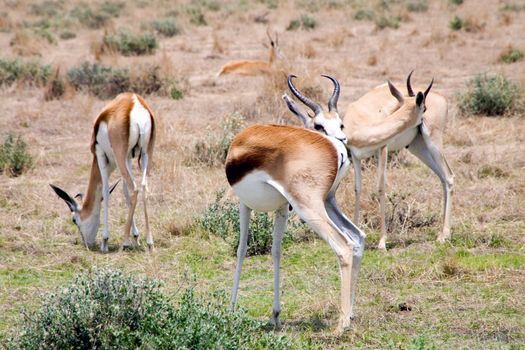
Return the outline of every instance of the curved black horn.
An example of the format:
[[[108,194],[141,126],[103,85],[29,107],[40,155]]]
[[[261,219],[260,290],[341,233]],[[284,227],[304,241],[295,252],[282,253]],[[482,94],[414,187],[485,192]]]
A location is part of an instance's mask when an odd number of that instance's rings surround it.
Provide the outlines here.
[[[315,102],[311,100],[302,94],[297,89],[293,84],[292,79],[297,77],[293,74],[288,76],[288,86],[293,94],[308,107],[313,110],[313,111],[316,115],[320,113],[322,110],[321,106]]]
[[[407,86],[408,96],[412,97],[416,96],[415,95],[412,88],[411,83],[411,76],[414,71],[413,69],[408,76],[407,79]]]
[[[334,86],[334,89],[329,101],[328,104],[329,111],[333,111],[331,110],[337,111],[337,104],[340,93],[340,86],[339,82],[335,78],[328,75],[320,75],[322,76],[329,79],[333,82]]]
[[[432,86],[434,81],[434,78],[432,78],[432,80],[430,84],[427,89],[426,89],[424,93],[424,94],[425,99],[431,89]]]

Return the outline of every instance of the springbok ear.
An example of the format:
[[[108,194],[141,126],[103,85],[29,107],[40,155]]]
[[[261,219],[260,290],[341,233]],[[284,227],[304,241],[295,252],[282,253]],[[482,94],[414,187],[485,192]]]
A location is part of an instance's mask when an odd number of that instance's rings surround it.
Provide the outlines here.
[[[389,89],[391,93],[401,104],[404,103],[404,99],[400,91],[388,80],[388,83]]]
[[[83,192],[79,192],[79,194],[78,192],[76,196],[75,194],[75,198],[79,198],[81,202],[82,200],[83,202],[84,194]]]
[[[65,201],[69,208],[72,212],[76,211],[78,208],[78,206],[75,200],[64,191],[61,189],[51,184],[50,185],[51,187],[57,195]]]
[[[425,98],[424,94],[422,92],[418,92],[416,98],[416,104],[418,107],[422,107],[421,106]]]
[[[286,102],[287,106],[291,112],[299,118],[303,123],[305,127],[308,127],[308,122],[311,117],[303,112],[304,111],[301,111],[297,104],[285,94],[282,97],[285,102]]]

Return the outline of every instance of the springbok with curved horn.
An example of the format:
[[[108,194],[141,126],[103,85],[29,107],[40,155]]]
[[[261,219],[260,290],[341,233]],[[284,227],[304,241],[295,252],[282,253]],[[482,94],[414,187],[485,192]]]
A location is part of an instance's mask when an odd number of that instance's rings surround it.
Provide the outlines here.
[[[233,74],[251,76],[271,73],[273,65],[276,59],[283,59],[279,46],[278,35],[279,34],[275,33],[275,41],[271,38],[268,28],[266,32],[271,46],[264,45],[269,48],[269,56],[268,61],[258,60],[237,60],[231,61],[223,65],[217,74],[217,77],[226,74]]]
[[[361,173],[361,161],[375,154],[378,160],[378,182],[380,197],[380,203],[381,237],[378,245],[378,249],[386,249],[385,199],[387,151],[400,149],[406,147],[434,172],[440,179],[443,185],[444,199],[443,229],[437,240],[442,242],[450,236],[450,223],[451,197],[453,182],[453,175],[442,153],[442,139],[447,117],[447,103],[445,98],[436,93],[430,92],[431,84],[423,94],[425,105],[424,115],[421,124],[405,123],[400,119],[396,123],[392,124],[396,119],[394,115],[399,114],[402,109],[412,108],[418,97],[413,91],[410,81],[411,72],[407,79],[408,96],[404,96],[389,82],[375,88],[350,105],[344,117],[345,131],[348,138],[348,146],[351,152],[355,175],[355,191],[356,195],[354,217],[354,223],[358,224],[360,213]],[[334,79],[334,92],[333,96],[336,102],[340,90],[339,83]],[[295,96],[297,92],[289,76],[289,86]],[[290,100],[286,95],[285,100],[293,113],[297,115],[296,111],[290,107]],[[298,117],[303,121],[304,115]],[[315,115],[311,123],[315,123]]]
[[[81,203],[79,203],[64,191],[56,186],[50,185],[57,195],[65,201],[72,213],[73,221],[77,226],[86,245],[90,246],[94,245],[100,222],[100,203],[103,202],[104,212],[104,224],[103,239],[100,246],[101,252],[108,252],[109,227],[108,220],[108,213],[109,195],[111,191],[109,184],[109,176],[116,167],[124,179],[124,193],[129,210],[124,231],[122,247],[128,247],[130,230],[132,230],[134,244],[138,246],[138,238],[139,234],[133,218],[136,206],[139,189],[141,190],[145,217],[146,241],[149,249],[153,249],[153,240],[149,227],[146,202],[147,178],[149,171],[149,164],[152,158],[155,136],[155,120],[151,109],[142,97],[133,93],[121,93],[103,109],[97,117],[92,134],[91,149],[93,156],[89,181],[86,195],[79,194]],[[131,159],[137,156],[141,172],[141,182],[138,186],[133,177]]]
[[[335,193],[341,179],[348,170],[350,164],[347,151],[342,141],[304,128],[278,125],[255,125],[244,130],[235,137],[230,147],[226,162],[226,173],[229,184],[240,199],[240,238],[237,253],[237,264],[232,292],[232,309],[235,308],[243,261],[246,254],[250,214],[252,210],[265,212],[276,211],[273,233],[272,252],[274,267],[274,301],[271,321],[277,328],[279,324],[280,304],[279,275],[282,237],[286,226],[289,206],[323,239],[327,242],[335,253],[339,264],[341,279],[341,306],[337,329],[339,333],[349,326],[353,315],[353,305],[355,297],[355,290],[363,253],[365,236],[339,209],[335,200]]]

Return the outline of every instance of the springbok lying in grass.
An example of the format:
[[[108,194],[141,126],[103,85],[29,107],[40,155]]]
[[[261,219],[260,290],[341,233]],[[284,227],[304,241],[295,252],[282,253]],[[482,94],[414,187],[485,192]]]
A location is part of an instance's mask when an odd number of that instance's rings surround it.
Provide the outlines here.
[[[453,174],[442,152],[442,140],[447,118],[447,102],[444,97],[436,93],[429,93],[432,83],[422,95],[425,102],[425,109],[422,123],[414,123],[406,112],[414,108],[420,95],[415,96],[410,82],[411,72],[407,79],[407,89],[408,93],[405,97],[390,83],[381,85],[375,88],[350,105],[344,117],[345,132],[348,138],[348,146],[351,153],[355,174],[355,200],[354,223],[358,225],[360,213],[361,173],[361,160],[377,155],[378,163],[378,182],[380,197],[381,238],[378,245],[378,249],[386,249],[385,197],[387,152],[400,149],[406,147],[438,176],[443,186],[444,198],[443,231],[438,237],[438,241],[442,242],[450,236],[450,224],[451,198],[453,183]],[[300,111],[296,105],[286,95],[285,99],[290,110],[302,120],[306,127],[312,128],[326,117],[316,114],[311,118]],[[330,110],[334,112],[328,115],[330,119],[340,122],[340,118],[337,112],[337,101],[341,90],[338,81],[333,78],[334,88]],[[288,80],[289,87],[295,96],[315,112],[319,108],[317,104],[301,94],[294,86],[291,75]],[[323,129],[326,134],[331,135],[330,129]],[[405,113],[403,118],[397,117]]]
[[[156,130],[154,116],[149,106],[141,96],[131,93],[124,93],[119,95],[105,107],[97,117],[92,133],[91,150],[93,157],[89,181],[86,195],[79,194],[81,203],[79,203],[64,191],[54,185],[50,185],[59,197],[65,201],[72,213],[74,223],[78,226],[85,244],[89,246],[94,245],[100,222],[101,200],[104,205],[104,226],[103,239],[100,246],[101,252],[108,252],[109,227],[108,220],[108,205],[110,192],[109,177],[116,167],[124,179],[124,193],[129,210],[124,231],[122,248],[129,247],[129,235],[132,230],[134,244],[138,246],[138,238],[139,234],[133,218],[137,202],[137,198],[140,187],[144,208],[146,235],[146,241],[149,249],[153,249],[153,240],[149,227],[146,201],[148,166],[152,156]],[[142,175],[140,186],[135,183],[132,172],[132,166],[131,159],[137,156]]]
[[[270,42],[270,46],[264,45],[269,48],[269,57],[268,61],[258,60],[237,60],[231,61],[223,65],[217,74],[219,76],[226,74],[233,74],[251,76],[271,73],[273,65],[276,59],[282,59],[282,55],[279,46],[277,33],[275,33],[275,40],[271,38],[268,29],[266,33]]]
[[[290,205],[305,222],[323,239],[328,243],[335,253],[339,264],[341,279],[341,306],[337,332],[341,332],[350,325],[350,321],[353,316],[353,304],[355,297],[355,290],[363,253],[365,236],[339,209],[335,200],[335,193],[341,179],[348,171],[350,163],[345,145],[346,137],[339,128],[338,138],[330,137],[302,128],[278,125],[255,125],[244,130],[235,137],[230,147],[226,162],[226,173],[229,184],[240,199],[240,238],[237,254],[237,264],[232,292],[232,309],[235,308],[243,261],[246,253],[250,215],[252,210],[266,212],[275,210],[275,219],[273,232],[272,253],[274,268],[274,301],[271,322],[278,327],[281,308],[280,304],[279,275],[282,237],[285,230]]]

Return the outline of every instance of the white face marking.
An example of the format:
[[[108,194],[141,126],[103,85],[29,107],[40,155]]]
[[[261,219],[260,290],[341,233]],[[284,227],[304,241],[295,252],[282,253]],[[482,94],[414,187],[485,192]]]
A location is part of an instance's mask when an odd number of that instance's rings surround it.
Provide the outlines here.
[[[80,216],[78,211],[73,212],[73,221],[79,229],[84,242],[86,245],[91,246],[95,244],[96,238],[98,231],[100,220],[99,210],[94,207],[93,214],[86,219],[85,220],[81,220]]]
[[[341,128],[343,124],[341,119],[337,113],[334,112],[335,118],[326,118],[323,111],[314,117],[312,121],[312,125],[311,128],[328,136],[333,137],[345,143],[347,142],[347,138],[345,134]]]

